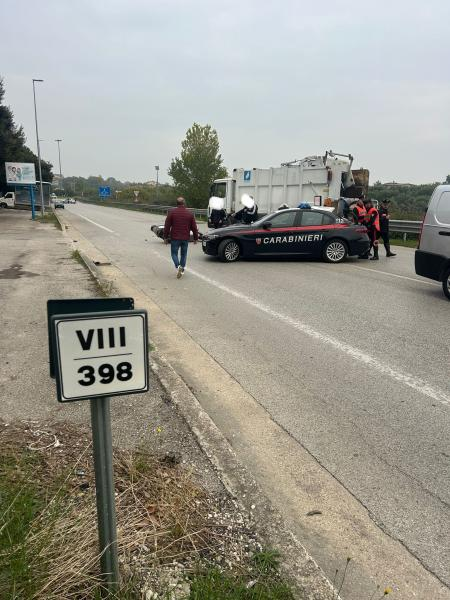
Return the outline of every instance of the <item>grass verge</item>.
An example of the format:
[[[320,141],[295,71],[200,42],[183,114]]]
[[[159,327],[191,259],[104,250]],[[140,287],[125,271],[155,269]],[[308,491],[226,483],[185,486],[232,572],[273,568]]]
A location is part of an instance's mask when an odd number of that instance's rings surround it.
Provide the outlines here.
[[[391,245],[407,247],[412,248],[417,248],[418,244],[418,240],[416,239],[408,239],[404,240],[401,238],[394,238],[390,240],[391,244]]]
[[[132,451],[114,450],[114,461],[119,557],[122,584],[114,597],[118,600],[158,599],[165,600],[291,600],[293,596],[287,584],[281,580],[278,570],[280,558],[276,552],[262,549],[245,518],[238,514],[229,500],[210,497],[172,457],[155,457],[142,450]],[[96,523],[95,483],[91,458],[91,444],[89,431],[67,424],[41,425],[34,423],[0,424],[0,597],[15,600],[92,600],[102,598]]]
[[[47,211],[44,215],[36,216],[35,219],[38,222],[48,224],[53,224],[57,229],[62,230],[62,229],[61,225],[53,211]]]
[[[77,262],[87,270],[92,279],[96,285],[101,296],[106,297],[110,297],[113,293],[113,285],[111,281],[105,282],[101,282],[93,275],[83,259],[79,251],[77,249],[72,251],[71,258]]]

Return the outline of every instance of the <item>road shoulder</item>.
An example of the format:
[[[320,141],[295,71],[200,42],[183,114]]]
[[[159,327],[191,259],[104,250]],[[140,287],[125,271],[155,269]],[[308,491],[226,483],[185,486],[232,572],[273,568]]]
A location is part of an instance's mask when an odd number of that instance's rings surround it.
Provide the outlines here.
[[[331,578],[336,569],[342,570],[348,556],[352,557],[352,571],[343,597],[358,599],[370,594],[377,586],[392,585],[396,593],[394,597],[404,599],[430,597],[444,600],[450,597],[449,591],[406,550],[400,542],[389,537],[373,522],[366,509],[317,463],[313,457],[272,420],[265,410],[182,329],[178,326],[120,270],[108,263],[108,258],[100,255],[97,249],[69,224],[68,232],[91,262],[91,268],[102,281],[109,282],[121,294],[135,296],[138,306],[148,308],[152,324],[152,338],[161,353],[181,378],[181,383],[193,397],[198,406],[198,415],[206,413],[202,421],[211,420],[217,431],[214,435],[221,437],[249,481],[256,477],[262,494],[251,499],[242,493],[242,499],[258,514],[259,503],[267,502],[283,515],[283,520],[293,533],[293,539],[301,539],[325,568]],[[232,488],[235,474],[219,451],[209,452],[224,463],[217,464],[224,481],[235,494],[239,494],[239,486]],[[293,570],[297,570],[299,581],[308,576],[314,563],[303,548],[298,555],[309,558],[299,564],[293,559]],[[201,443],[201,426],[194,421],[191,427]],[[264,511],[256,517],[258,521],[264,521]],[[104,263],[95,267],[94,262]],[[171,383],[167,390],[172,393]]]

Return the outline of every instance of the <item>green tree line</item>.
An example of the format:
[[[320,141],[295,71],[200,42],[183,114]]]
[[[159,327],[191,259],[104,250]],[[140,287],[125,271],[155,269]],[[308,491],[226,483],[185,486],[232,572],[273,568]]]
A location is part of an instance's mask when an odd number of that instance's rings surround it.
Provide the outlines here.
[[[379,201],[386,199],[391,201],[390,209],[391,217],[395,219],[414,220],[421,220],[427,208],[429,200],[434,189],[440,182],[418,185],[403,185],[399,184],[394,186],[387,184],[382,184],[377,181],[374,185],[369,187],[368,196]]]

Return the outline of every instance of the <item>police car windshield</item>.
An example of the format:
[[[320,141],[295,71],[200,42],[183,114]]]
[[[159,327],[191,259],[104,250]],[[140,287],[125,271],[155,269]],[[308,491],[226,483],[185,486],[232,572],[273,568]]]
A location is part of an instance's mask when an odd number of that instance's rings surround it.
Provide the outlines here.
[[[271,215],[266,215],[258,220],[253,222],[252,225],[260,225],[264,222],[270,222],[271,219],[282,211],[278,211],[276,212],[269,214]]]

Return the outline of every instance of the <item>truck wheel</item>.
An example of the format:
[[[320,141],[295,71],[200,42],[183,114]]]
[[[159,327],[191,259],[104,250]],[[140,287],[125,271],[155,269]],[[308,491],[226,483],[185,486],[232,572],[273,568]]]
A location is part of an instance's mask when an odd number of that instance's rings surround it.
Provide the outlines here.
[[[332,239],[327,242],[323,250],[323,257],[325,261],[333,263],[339,263],[345,260],[347,256],[348,252],[346,243],[342,240],[338,239]]]
[[[7,208],[7,204],[2,202],[1,204],[0,202],[0,208]]]
[[[219,246],[218,251],[219,259],[223,262],[235,262],[240,256],[241,252],[240,247],[237,241],[233,239],[226,239],[221,242]]]
[[[450,300],[450,267],[445,271],[443,281],[443,291],[447,298]]]

